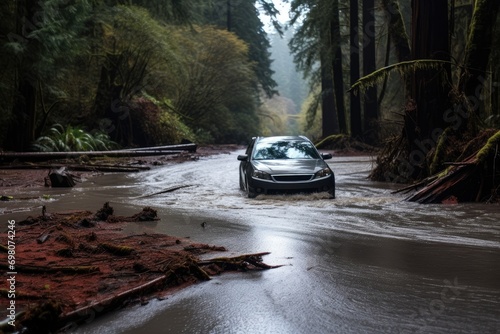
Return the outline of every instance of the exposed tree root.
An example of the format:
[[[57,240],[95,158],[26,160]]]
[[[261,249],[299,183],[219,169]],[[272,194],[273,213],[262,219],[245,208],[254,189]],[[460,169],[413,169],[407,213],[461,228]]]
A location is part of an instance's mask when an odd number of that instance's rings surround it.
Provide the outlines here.
[[[499,196],[498,191],[500,184],[500,157],[499,153],[500,139],[500,130],[489,137],[485,144],[478,150],[467,158],[462,161],[444,164],[450,166],[441,173],[409,187],[401,189],[405,191],[423,185],[423,188],[407,198],[407,200],[422,203],[446,203],[469,202],[491,202],[498,201]]]

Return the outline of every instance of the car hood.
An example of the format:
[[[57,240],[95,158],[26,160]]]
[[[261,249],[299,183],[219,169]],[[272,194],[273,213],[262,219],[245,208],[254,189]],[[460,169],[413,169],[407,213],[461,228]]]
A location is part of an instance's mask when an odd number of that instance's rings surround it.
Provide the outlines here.
[[[271,174],[313,174],[327,166],[326,162],[322,160],[318,159],[279,159],[275,160],[253,160],[252,163],[254,168]]]

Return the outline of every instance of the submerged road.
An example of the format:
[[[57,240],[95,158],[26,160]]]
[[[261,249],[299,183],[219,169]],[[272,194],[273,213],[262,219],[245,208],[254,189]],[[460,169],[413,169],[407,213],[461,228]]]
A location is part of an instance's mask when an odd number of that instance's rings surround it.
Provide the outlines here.
[[[272,252],[263,259],[268,264],[285,266],[273,270],[225,274],[179,292],[165,300],[155,300],[144,306],[136,306],[98,318],[77,329],[75,333],[500,333],[500,207],[496,205],[466,204],[448,205],[420,205],[403,201],[401,196],[391,194],[391,185],[372,182],[366,178],[372,166],[371,159],[366,157],[337,157],[329,161],[337,180],[337,198],[332,200],[322,195],[261,196],[249,200],[239,189],[237,151],[185,163],[166,166],[135,175],[106,175],[86,182],[50,205],[54,211],[76,205],[93,210],[109,199],[118,214],[127,215],[146,205],[157,209],[161,220],[157,222],[130,224],[130,230],[136,232],[159,232],[226,247],[230,255],[258,252]],[[183,187],[171,192],[146,198],[138,197],[178,186]]]

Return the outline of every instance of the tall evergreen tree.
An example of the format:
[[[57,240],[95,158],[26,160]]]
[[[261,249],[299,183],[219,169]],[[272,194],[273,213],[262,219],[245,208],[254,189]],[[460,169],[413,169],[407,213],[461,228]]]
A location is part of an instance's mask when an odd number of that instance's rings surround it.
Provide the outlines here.
[[[321,0],[295,0],[291,2],[292,17],[291,24],[295,24],[300,21],[300,25],[296,28],[295,35],[290,44],[298,68],[304,72],[306,76],[310,78],[312,88],[317,87],[317,83],[321,82],[322,90],[321,95],[323,106],[323,136],[335,133],[348,133],[347,129],[344,98],[344,88],[342,62],[342,55],[340,29],[339,4],[338,0],[333,1]],[[330,107],[331,103],[330,89],[333,85],[334,107]],[[327,84],[327,80],[332,80],[334,85]],[[315,112],[313,103],[311,111]],[[331,65],[325,65],[326,61]]]
[[[15,20],[15,24],[10,31],[5,34],[7,38],[2,46],[7,52],[14,66],[15,79],[14,84],[15,97],[12,107],[12,116],[5,148],[20,151],[28,149],[38,133],[37,126],[42,108],[41,88],[62,74],[64,70],[62,64],[80,51],[81,39],[79,34],[84,27],[84,23],[89,14],[89,8],[85,0],[69,4],[62,0],[44,2],[31,0],[15,1],[11,10]]]
[[[451,76],[449,67],[441,69],[420,69],[415,71],[412,80],[412,96],[413,102],[408,104],[405,113],[405,123],[404,130],[408,151],[408,159],[412,166],[409,177],[413,180],[427,175],[426,164],[426,156],[435,146],[439,136],[445,127],[444,114],[450,106],[448,97],[450,88],[446,83]],[[435,59],[449,61],[450,56],[449,49],[448,0],[431,1],[421,0],[414,0],[412,4],[412,59]]]
[[[340,19],[339,0],[334,0],[329,4],[331,5],[329,13],[330,40],[330,44],[332,48],[332,55],[333,57],[332,62],[334,86],[335,98],[340,132],[344,134],[348,134],[347,124],[344,95],[345,91],[343,70],[342,51],[342,43],[340,31]]]
[[[261,0],[218,0],[209,5],[200,8],[203,17],[202,22],[218,26],[234,33],[245,42],[249,44],[249,57],[256,64],[255,71],[261,87],[269,98],[276,93],[275,88],[277,85],[272,76],[274,73],[271,68],[272,59],[269,50],[271,46],[263,24],[260,19],[258,6],[264,7],[265,12],[272,17],[276,15],[277,11],[271,1]]]
[[[359,5],[358,0],[350,0],[350,9],[349,7],[350,15],[350,80],[351,84],[360,78],[360,55],[359,36],[363,36],[363,31],[359,31]],[[350,92],[350,124],[351,136],[355,138],[361,138],[362,134],[362,128],[361,107],[360,94],[352,90]]]
[[[376,70],[376,52],[375,19],[374,10],[375,12],[374,0],[365,0],[363,3],[363,34],[364,38],[363,47],[363,75],[368,75]],[[363,98],[364,104],[364,137],[367,142],[374,143],[377,137],[378,131],[376,128],[376,122],[378,118],[378,107],[377,90],[376,86],[367,88]]]
[[[470,31],[467,42],[464,65],[459,82],[459,86],[465,97],[461,102],[468,110],[469,115],[466,117],[462,117],[461,128],[464,129],[466,124],[471,124],[470,120],[480,115],[481,109],[479,105],[480,101],[479,93],[485,85],[488,63],[491,53],[493,38],[493,33],[500,6],[500,2],[496,0],[479,0],[475,2]],[[472,127],[472,130],[478,130]]]

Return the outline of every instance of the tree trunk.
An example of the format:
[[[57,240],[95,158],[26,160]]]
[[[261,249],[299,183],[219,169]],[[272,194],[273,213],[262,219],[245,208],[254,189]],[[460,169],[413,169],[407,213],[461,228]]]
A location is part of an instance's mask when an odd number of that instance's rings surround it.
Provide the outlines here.
[[[359,13],[359,7],[358,0],[350,0],[350,81],[351,85],[359,79],[360,75],[360,64],[359,55],[360,51],[359,42],[359,36],[362,36],[363,31],[359,31],[359,23],[358,19]],[[350,92],[350,121],[351,137],[359,139],[362,135],[362,127],[361,110],[360,95],[352,90]]]
[[[17,69],[17,75],[18,79],[16,97],[13,107],[14,120],[7,136],[10,140],[6,148],[11,150],[20,151],[24,151],[28,149],[30,144],[35,140],[36,114],[37,82],[37,78],[33,73],[32,63],[39,47],[38,41],[34,39],[30,39],[25,41],[27,49],[26,53],[19,56],[19,65]],[[32,23],[37,21],[35,15],[39,14],[39,7],[35,0],[26,0],[17,2],[17,12],[16,35],[20,38],[25,39],[30,32],[36,28]]]
[[[365,40],[363,44],[363,75],[365,76],[375,71],[376,67],[375,29],[374,0],[365,0],[363,3],[363,35]],[[367,89],[364,95],[364,138],[367,142],[372,143],[376,142],[377,138],[378,130],[376,129],[378,116],[377,90],[376,85]]]
[[[330,26],[330,43],[333,48],[333,56],[332,61],[333,75],[335,99],[340,132],[345,134],[348,132],[347,129],[345,109],[344,94],[345,89],[344,87],[341,42],[340,27],[339,8],[339,4],[338,0],[334,0],[332,6],[332,12]]]
[[[389,17],[389,25],[388,30],[395,47],[396,55],[399,62],[407,61],[411,59],[410,42],[406,29],[402,13],[401,12],[398,0],[382,0],[382,5],[386,12]]]
[[[382,5],[388,16],[388,31],[391,38],[390,38],[394,45],[397,61],[400,62],[407,61],[411,59],[410,39],[407,33],[405,23],[400,8],[398,0],[382,0]],[[409,79],[405,79],[405,96],[409,98],[411,91],[411,83]]]
[[[413,180],[425,177],[428,173],[426,159],[429,152],[435,147],[439,136],[446,126],[443,115],[450,108],[448,96],[450,87],[445,82],[451,78],[450,67],[442,69],[416,70],[412,78],[412,100],[405,113],[404,135],[406,139],[408,152],[407,159],[411,166],[408,177]],[[425,0],[413,0],[412,5],[412,53],[413,59],[430,59],[449,60],[448,7],[448,0],[429,1]]]
[[[467,100],[465,102],[469,113],[473,113],[479,116],[481,110],[480,106],[481,96],[481,92],[484,87],[486,79],[485,79],[492,47],[493,37],[493,31],[499,10],[500,5],[500,1],[496,0],[476,0],[469,32],[465,53],[465,66],[460,78],[459,86],[463,92]],[[468,124],[467,120],[472,119],[466,116],[463,120],[462,125]]]
[[[321,57],[321,86],[322,128],[322,136],[327,137],[331,135],[340,133],[339,127],[337,111],[335,104],[333,85],[332,69],[327,47],[323,46],[320,57]],[[326,33],[322,33],[320,37],[322,41],[329,42],[329,38],[325,37]],[[325,45],[323,42],[321,45]]]
[[[111,138],[115,141],[126,146],[132,144],[130,121],[130,109],[123,97],[123,86],[117,83],[119,80],[120,67],[127,61],[126,55],[122,54],[107,53],[104,63],[101,68],[101,72],[94,104],[94,111],[97,118],[106,122],[106,124],[100,124],[101,129],[108,133]]]

